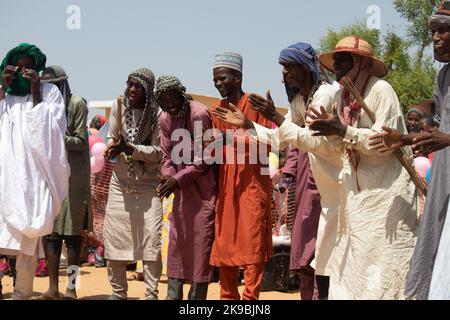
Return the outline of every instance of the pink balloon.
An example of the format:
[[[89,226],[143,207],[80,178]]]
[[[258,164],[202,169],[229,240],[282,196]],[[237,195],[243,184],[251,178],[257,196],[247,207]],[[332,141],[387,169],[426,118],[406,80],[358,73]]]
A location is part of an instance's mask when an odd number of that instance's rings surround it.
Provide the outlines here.
[[[91,173],[93,173],[95,174],[101,171],[104,165],[104,159],[102,158],[98,158],[92,157],[90,158],[91,168]]]
[[[417,171],[420,176],[420,177],[425,178],[428,170],[431,166],[430,160],[428,158],[422,157],[418,157],[414,159],[414,163],[416,171]]]
[[[104,152],[106,151],[107,147],[103,142],[96,142],[92,147],[91,151],[91,155],[96,158],[103,158],[104,156]]]
[[[104,143],[103,142],[103,140],[99,137],[91,135],[90,137],[89,135],[89,150],[91,151],[93,146],[97,143],[100,142]]]

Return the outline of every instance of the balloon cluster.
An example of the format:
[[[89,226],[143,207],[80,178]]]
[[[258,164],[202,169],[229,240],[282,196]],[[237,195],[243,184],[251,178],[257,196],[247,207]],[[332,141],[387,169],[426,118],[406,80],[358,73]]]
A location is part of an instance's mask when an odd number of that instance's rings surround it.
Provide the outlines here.
[[[432,161],[429,159],[425,157],[418,157],[414,159],[414,165],[417,172],[421,178],[426,179],[426,181],[429,185],[431,174],[431,167]]]
[[[96,173],[100,172],[103,168],[105,163],[104,154],[108,146],[104,143],[103,139],[97,136],[98,130],[91,128],[88,129],[89,143],[89,148],[91,157],[90,158],[91,173]]]

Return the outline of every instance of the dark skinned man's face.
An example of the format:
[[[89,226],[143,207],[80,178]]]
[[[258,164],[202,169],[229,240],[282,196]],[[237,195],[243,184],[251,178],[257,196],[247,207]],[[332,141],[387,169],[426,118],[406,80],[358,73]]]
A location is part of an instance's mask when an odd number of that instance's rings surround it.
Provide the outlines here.
[[[240,82],[241,80],[239,76],[230,69],[226,68],[217,68],[213,70],[213,81],[216,88],[219,92],[223,99],[240,88]]]
[[[133,108],[143,108],[145,107],[145,103],[146,97],[145,88],[136,80],[132,78],[130,78],[127,82],[128,93],[127,97],[128,97],[130,104]]]
[[[434,53],[436,60],[446,63],[446,62],[450,62],[450,27],[440,27],[438,28],[432,28],[431,31]]]
[[[180,111],[183,106],[185,102],[185,100],[181,93],[175,90],[171,90],[171,91],[162,92],[159,96],[158,101],[161,106],[171,115],[175,115]]]
[[[19,69],[18,71],[23,73],[25,70],[26,69],[33,69],[35,68],[33,59],[30,57],[26,56],[21,58],[15,63],[15,66],[19,67]]]
[[[311,76],[311,72],[308,71],[299,65],[297,64],[283,64],[283,69],[282,71],[284,82],[287,86],[297,89],[301,89],[305,87],[308,81]]]
[[[353,67],[353,59],[351,54],[347,52],[339,52],[334,54],[334,67],[336,76],[338,81],[340,81]]]

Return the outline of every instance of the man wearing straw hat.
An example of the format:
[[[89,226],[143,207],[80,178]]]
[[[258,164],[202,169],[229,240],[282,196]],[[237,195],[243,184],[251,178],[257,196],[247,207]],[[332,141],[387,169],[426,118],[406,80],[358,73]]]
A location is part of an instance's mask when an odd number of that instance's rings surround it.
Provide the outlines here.
[[[341,84],[345,84],[344,77],[352,82],[364,100],[357,101],[346,85],[336,98],[337,106],[337,115],[331,116],[316,111],[309,129],[316,131],[315,135],[341,137],[344,143],[343,156],[344,165],[342,176],[344,204],[340,213],[338,231],[333,257],[334,274],[331,278],[330,292],[333,297],[348,299],[403,299],[403,291],[410,260],[415,243],[415,231],[417,223],[416,189],[408,173],[392,153],[382,153],[369,147],[369,137],[386,125],[405,133],[406,129],[402,111],[396,94],[390,85],[382,79],[388,72],[386,65],[374,56],[371,46],[365,41],[356,36],[351,36],[339,41],[334,51],[322,54],[319,59],[323,66],[334,73]],[[411,162],[412,154],[410,148],[404,149]],[[364,103],[368,109],[363,108]]]
[[[332,253],[328,263],[330,278],[330,289],[329,294],[331,299],[402,299],[409,263],[415,243],[415,231],[417,222],[416,197],[416,189],[409,175],[392,153],[386,154],[371,150],[368,144],[370,136],[380,131],[382,126],[387,124],[402,132],[406,132],[402,111],[397,97],[391,86],[379,78],[386,75],[388,71],[384,63],[374,57],[372,48],[367,42],[357,37],[347,37],[339,41],[334,51],[321,55],[319,59],[324,67],[336,74],[338,81],[343,84],[344,75],[354,82],[375,120],[364,110],[358,101],[354,100],[346,88],[339,91],[336,97],[337,115],[329,116],[323,107],[320,112],[312,108],[306,113],[312,120],[308,121],[311,130],[315,131],[314,136],[322,136],[327,142],[318,139],[314,144],[309,131],[280,116],[272,105],[264,101],[256,105],[257,109],[279,127],[280,141],[291,143],[304,150],[312,146],[318,149],[327,146],[338,153],[338,157],[342,162],[342,170],[336,178],[341,185],[337,229],[334,245],[327,250]],[[411,149],[405,150],[409,156],[412,163]],[[321,250],[316,250],[316,257],[322,254]],[[336,156],[330,151],[330,157]]]

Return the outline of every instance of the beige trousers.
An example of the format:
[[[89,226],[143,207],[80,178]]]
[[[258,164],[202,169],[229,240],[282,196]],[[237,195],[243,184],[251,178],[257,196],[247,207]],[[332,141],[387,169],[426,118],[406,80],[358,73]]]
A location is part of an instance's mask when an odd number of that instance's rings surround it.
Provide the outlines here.
[[[123,299],[127,299],[128,286],[126,272],[126,261],[108,260],[107,263],[108,278],[112,288],[113,294]],[[162,271],[162,262],[160,261],[143,261],[143,265],[144,281],[146,290],[145,295],[146,299],[151,300],[158,300],[158,285]]]
[[[33,282],[35,274],[36,268],[36,262],[37,258],[34,256],[29,256],[21,254],[16,255],[16,281],[14,289],[14,293],[12,297],[13,300],[27,300],[32,297],[33,289]]]

